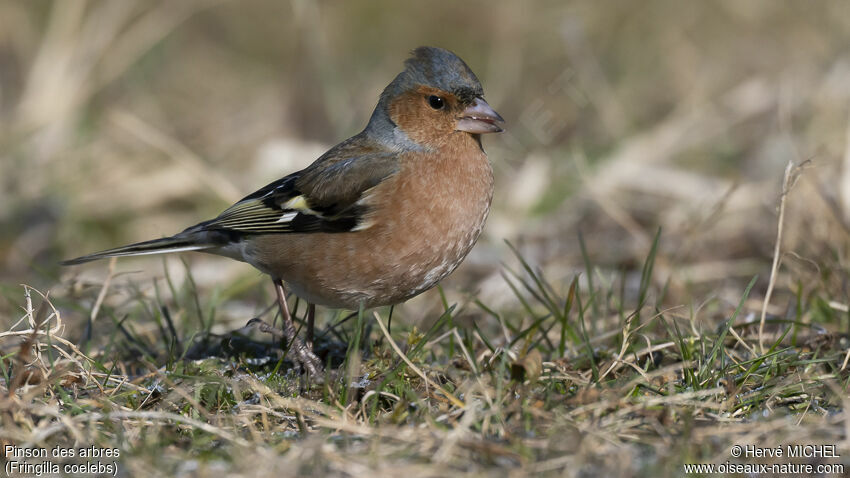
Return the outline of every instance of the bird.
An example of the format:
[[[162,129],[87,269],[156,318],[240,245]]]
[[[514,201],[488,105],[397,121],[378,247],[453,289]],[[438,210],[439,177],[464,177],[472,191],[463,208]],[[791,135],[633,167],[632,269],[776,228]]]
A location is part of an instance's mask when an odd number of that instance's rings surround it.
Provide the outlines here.
[[[435,286],[458,267],[478,240],[488,216],[494,192],[494,172],[482,144],[481,135],[503,132],[504,119],[486,102],[480,80],[459,56],[443,48],[423,46],[413,49],[402,70],[382,92],[365,129],[331,148],[307,167],[268,184],[224,210],[219,216],[192,226],[172,236],[122,246],[64,261],[62,265],[74,265],[105,258],[191,251],[210,253],[246,262],[272,278],[283,323],[283,330],[297,361],[311,374],[321,373],[322,366],[312,349],[315,306],[357,310],[401,303]],[[308,303],[306,343],[298,338],[286,301],[286,288]]]

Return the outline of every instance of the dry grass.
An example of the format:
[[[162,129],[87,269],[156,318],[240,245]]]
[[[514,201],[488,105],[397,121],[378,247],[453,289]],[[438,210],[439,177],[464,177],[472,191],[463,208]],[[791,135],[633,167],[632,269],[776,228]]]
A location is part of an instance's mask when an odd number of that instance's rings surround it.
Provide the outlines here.
[[[844,465],[850,465],[850,417],[847,413],[850,179],[850,21],[843,3],[720,2],[694,4],[676,2],[452,3],[413,5],[252,1],[121,2],[43,1],[0,3],[0,293],[0,354],[3,366],[0,441],[18,445],[119,447],[121,470],[131,475],[494,475],[679,476],[683,463],[726,462],[731,445],[836,444]],[[234,198],[312,161],[328,146],[362,128],[381,87],[397,72],[406,51],[422,43],[456,49],[480,75],[489,101],[508,120],[509,132],[484,142],[497,171],[496,204],[484,237],[465,264],[442,287],[395,309],[387,335],[369,314],[343,321],[343,314],[322,310],[319,323],[331,330],[320,344],[335,366],[323,383],[305,383],[290,371],[279,347],[243,328],[249,318],[263,314],[273,295],[259,275],[245,266],[214,258],[125,261],[60,271],[57,260],[121,243],[169,234],[218,212]]]

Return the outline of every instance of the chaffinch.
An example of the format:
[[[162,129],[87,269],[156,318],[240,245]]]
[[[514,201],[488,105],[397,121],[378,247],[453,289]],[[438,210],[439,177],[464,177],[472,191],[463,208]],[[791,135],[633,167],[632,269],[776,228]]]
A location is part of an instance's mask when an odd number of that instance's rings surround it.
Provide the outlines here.
[[[315,304],[353,310],[400,303],[433,287],[459,265],[478,239],[489,211],[494,188],[493,171],[481,144],[481,134],[500,132],[503,119],[484,100],[480,82],[464,61],[448,50],[432,47],[419,47],[405,63],[405,68],[384,90],[365,130],[333,147],[306,168],[278,180],[245,197],[213,219],[196,224],[173,236],[132,244],[64,261],[65,266],[104,258],[187,251],[204,251],[246,262],[272,277],[287,334],[299,361],[314,375],[322,366],[311,350]],[[283,282],[308,303],[307,346],[297,338],[286,303]]]

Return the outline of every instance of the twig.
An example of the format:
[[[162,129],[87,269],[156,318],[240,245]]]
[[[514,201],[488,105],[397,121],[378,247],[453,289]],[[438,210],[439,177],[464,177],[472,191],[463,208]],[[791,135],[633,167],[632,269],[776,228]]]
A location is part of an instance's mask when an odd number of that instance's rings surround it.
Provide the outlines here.
[[[244,439],[216,426],[181,415],[169,412],[155,411],[118,411],[116,412],[104,413],[96,412],[77,416],[73,418],[73,422],[87,422],[118,420],[124,419],[129,420],[158,421],[180,423],[203,431],[243,447],[249,447],[253,445]],[[44,429],[38,429],[34,430],[32,442],[41,442],[63,429],[67,428],[67,424],[55,424]]]
[[[90,325],[94,323],[96,319],[109,287],[114,274],[115,266],[117,261],[117,257],[112,257],[109,261],[107,274],[93,307],[90,316]]]
[[[770,277],[768,286],[762,306],[759,328],[759,348],[762,354],[765,354],[763,335],[767,310],[775,284],[780,261],[780,253],[783,234],[783,229],[786,199],[788,194],[793,187],[797,177],[794,173],[800,168],[794,165],[793,161],[789,161],[785,169],[782,191],[780,198],[779,213],[776,239]]]
[[[446,390],[438,384],[429,379],[421,370],[412,363],[401,350],[391,337],[386,327],[381,320],[376,310],[373,314],[382,332],[389,343],[394,350],[401,359],[416,373],[428,384],[439,391],[451,402],[456,406],[460,408],[465,408],[465,403]]]

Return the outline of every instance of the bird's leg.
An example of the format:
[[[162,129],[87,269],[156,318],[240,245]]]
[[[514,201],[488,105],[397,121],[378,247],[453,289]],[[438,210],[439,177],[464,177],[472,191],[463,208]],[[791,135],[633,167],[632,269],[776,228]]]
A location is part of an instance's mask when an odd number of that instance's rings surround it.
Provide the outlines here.
[[[296,331],[286,300],[286,293],[281,279],[273,278],[278,301],[283,321],[283,331],[290,345],[290,350],[294,352],[296,361],[306,368],[307,371],[311,376],[318,377],[322,369],[321,361],[318,358],[297,336]]]
[[[306,345],[311,352],[313,351],[314,333],[315,311],[315,304],[308,303],[306,319],[307,323],[306,341]]]

